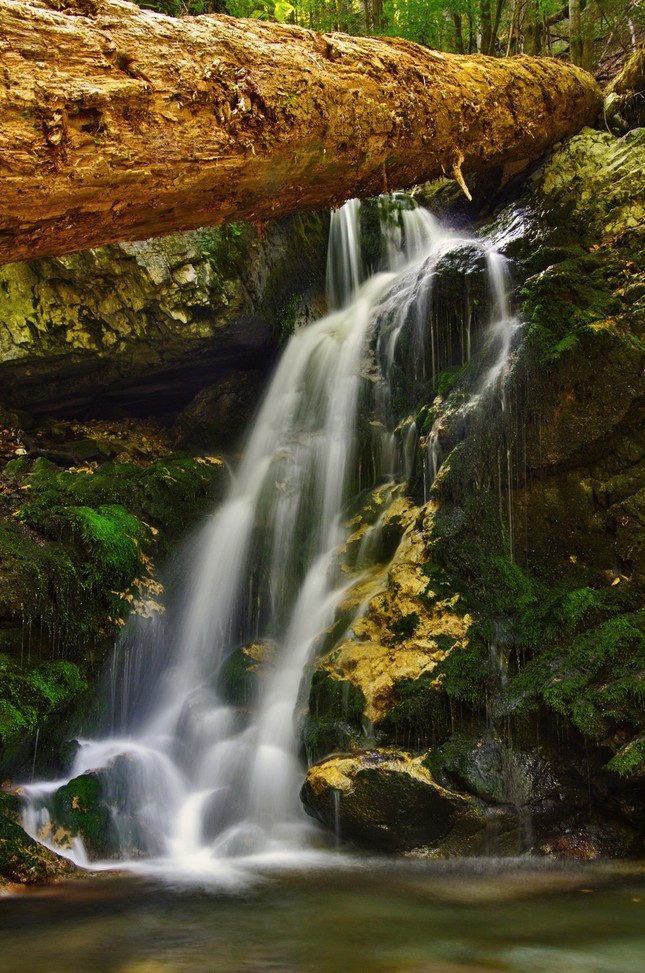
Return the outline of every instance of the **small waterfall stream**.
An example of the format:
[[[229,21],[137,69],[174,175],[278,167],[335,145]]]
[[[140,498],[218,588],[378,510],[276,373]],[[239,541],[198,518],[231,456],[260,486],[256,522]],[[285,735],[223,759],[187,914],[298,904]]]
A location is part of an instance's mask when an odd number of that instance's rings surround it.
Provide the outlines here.
[[[89,772],[98,773],[124,863],[163,872],[222,875],[233,863],[251,862],[307,847],[311,828],[300,809],[297,796],[303,773],[298,757],[296,711],[304,702],[303,672],[318,636],[332,623],[335,608],[350,583],[337,554],[347,534],[344,519],[349,499],[368,484],[407,482],[419,444],[414,418],[394,403],[393,378],[405,374],[433,389],[441,369],[467,361],[475,344],[471,320],[455,322],[455,336],[442,333],[432,305],[437,266],[448,253],[465,246],[483,254],[488,263],[492,313],[479,341],[492,349],[471,407],[502,374],[515,322],[509,317],[501,257],[480,242],[444,230],[427,212],[396,196],[379,203],[382,234],[378,267],[368,267],[361,252],[361,206],[353,200],[332,216],[328,268],[331,314],[293,335],[277,368],[248,441],[227,501],[213,514],[194,543],[191,568],[180,605],[171,606],[167,617],[149,624],[127,651],[137,659],[122,671],[113,732],[101,740],[82,740],[67,779],[26,786],[31,801],[25,823],[30,833],[43,835],[51,816],[53,795],[66,781]],[[253,642],[262,654],[259,694],[252,708],[232,704],[223,686],[223,675],[233,653]],[[438,433],[433,429],[424,444],[433,480],[441,462]],[[85,865],[86,855],[79,844],[66,852]],[[361,461],[369,438],[370,463]]]

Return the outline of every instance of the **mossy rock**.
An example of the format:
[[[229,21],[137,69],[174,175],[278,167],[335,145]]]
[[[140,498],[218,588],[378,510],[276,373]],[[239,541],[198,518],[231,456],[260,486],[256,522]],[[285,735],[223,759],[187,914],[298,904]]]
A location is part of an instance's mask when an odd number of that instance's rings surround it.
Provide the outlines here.
[[[395,682],[388,712],[375,725],[375,733],[380,745],[392,745],[402,747],[417,753],[428,748],[438,740],[442,740],[450,729],[450,714],[445,693],[437,691],[436,672],[432,672],[424,673],[416,679],[400,679]],[[446,636],[445,647],[449,652],[455,641]]]
[[[334,677],[327,669],[319,669],[314,672],[311,683],[309,697],[309,710],[304,722],[302,732],[303,746],[309,762],[316,761],[331,753],[349,751],[355,749],[365,735],[364,720],[365,698],[362,692],[347,679]]]
[[[216,677],[218,694],[229,704],[242,708],[251,707],[256,700],[261,687],[265,668],[274,658],[277,648],[276,643],[268,639],[250,643],[239,647],[229,654],[222,663]]]
[[[74,471],[63,470],[47,460],[13,461],[5,467],[4,478],[19,499],[11,518],[4,523],[0,517],[0,623],[15,619],[23,623],[37,617],[45,645],[33,647],[36,654],[52,654],[51,642],[63,643],[67,653],[74,654],[73,646],[84,644],[90,650],[118,624],[141,594],[141,588],[154,576],[152,558],[165,556],[175,542],[222,493],[226,477],[222,462],[213,458],[171,457],[145,465],[107,463]],[[129,590],[136,580],[139,590]]]
[[[31,752],[36,731],[42,728],[52,735],[52,739],[44,742],[41,748],[46,756],[56,736],[53,732],[53,717],[68,719],[72,711],[82,705],[88,694],[88,683],[77,664],[63,660],[55,661],[23,666],[4,655],[0,655],[0,675],[2,683],[2,695],[0,699],[0,762],[4,767],[19,758],[26,759]]]
[[[0,884],[41,885],[60,880],[75,873],[77,868],[69,861],[46,848],[33,839],[25,832],[20,823],[21,801],[17,796],[7,793],[0,793]]]
[[[443,844],[464,848],[475,846],[486,827],[486,819],[483,806],[474,798],[452,792],[438,785],[427,770],[401,752],[374,750],[354,754],[350,757],[335,757],[311,767],[300,794],[306,811],[341,837],[356,842],[359,846],[392,852],[400,852],[424,846],[439,847]]]
[[[113,825],[110,809],[105,802],[103,789],[100,776],[93,773],[87,773],[74,778],[54,793],[51,803],[51,815],[56,828],[62,828],[72,836],[81,838],[89,859],[103,860],[118,856],[119,850],[118,836]]]
[[[447,778],[457,782],[466,791],[492,804],[512,804],[518,807],[536,806],[542,801],[557,799],[562,791],[562,786],[556,779],[550,769],[535,751],[531,753],[523,752],[510,747],[488,732],[479,738],[456,737],[432,751],[425,760],[426,765],[437,779]]]

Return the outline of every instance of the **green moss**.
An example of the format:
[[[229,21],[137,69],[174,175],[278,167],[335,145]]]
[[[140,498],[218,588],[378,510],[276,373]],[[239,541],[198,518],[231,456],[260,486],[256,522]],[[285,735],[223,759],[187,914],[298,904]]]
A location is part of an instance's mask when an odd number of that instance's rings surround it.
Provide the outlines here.
[[[445,705],[445,697],[432,686],[436,675],[434,671],[422,674],[418,679],[401,679],[397,681],[392,691],[390,708],[384,718],[379,721],[376,727],[379,742],[388,745],[400,746],[417,751],[427,749],[431,744],[445,735],[449,728],[449,714]]]
[[[212,266],[218,274],[222,272],[232,275],[246,259],[249,248],[256,238],[255,229],[249,224],[234,222],[222,227],[211,227],[200,230],[200,240],[201,254]]]
[[[74,470],[62,469],[44,459],[10,461],[2,471],[11,499],[0,513],[0,648],[5,652],[0,683],[0,756],[6,774],[31,758],[33,734],[47,722],[51,747],[39,749],[39,757],[57,767],[57,749],[64,736],[63,722],[86,703],[86,676],[102,659],[118,625],[139,597],[141,585],[155,585],[152,559],[166,556],[174,544],[221,493],[227,477],[222,463],[178,455],[143,467],[130,463],[90,466]]]
[[[62,827],[72,835],[81,838],[90,857],[98,859],[110,858],[115,852],[115,847],[118,843],[112,822],[110,811],[103,799],[103,791],[100,779],[94,774],[85,774],[73,779],[67,784],[57,790],[52,800],[52,816],[56,825]]]
[[[354,749],[364,735],[363,716],[366,701],[361,691],[348,680],[334,678],[327,670],[315,670],[311,683],[309,699],[309,712],[304,723],[302,733],[303,746],[310,762],[316,761],[330,753]]]
[[[217,676],[217,691],[225,701],[235,706],[244,707],[250,706],[256,699],[259,687],[260,671],[261,664],[244,651],[244,647],[240,647],[232,652],[223,662]]]
[[[0,599],[3,617],[17,617],[23,622],[37,617],[51,637],[90,647],[100,639],[100,632],[128,610],[128,601],[117,595],[149,569],[151,556],[164,556],[176,541],[221,492],[225,478],[224,465],[187,457],[174,457],[142,468],[133,464],[108,464],[75,472],[60,469],[43,458],[30,463],[8,464],[4,478],[19,488],[23,498],[10,523],[0,523]]]
[[[302,744],[309,763],[314,763],[331,754],[351,751],[359,745],[360,738],[355,726],[340,718],[326,715],[315,717],[308,715],[305,719],[301,733]]]
[[[578,347],[580,332],[588,325],[621,312],[620,298],[614,294],[621,270],[616,261],[604,253],[596,255],[587,254],[551,266],[525,283],[520,292],[523,315],[530,324],[530,337],[539,345],[542,362],[554,361]]]
[[[490,642],[488,638],[489,632],[480,626],[473,626],[469,632],[469,643],[454,650],[438,665],[433,674],[435,678],[442,677],[442,689],[449,698],[465,702],[476,712],[484,712],[490,678]]]
[[[607,768],[615,772],[624,777],[628,777],[637,775],[641,777],[645,769],[645,736],[641,735],[621,747],[607,765]]]
[[[66,513],[74,532],[79,538],[85,553],[84,570],[87,584],[94,588],[102,588],[107,583],[128,586],[142,567],[141,544],[151,539],[149,529],[120,505],[104,505],[95,509],[88,507],[68,507]]]
[[[54,661],[23,667],[5,655],[0,655],[0,683],[2,687],[2,697],[0,701],[0,742],[5,762],[37,728],[47,723],[51,716],[68,710],[73,706],[77,706],[88,689],[88,684],[78,665],[69,661]]]
[[[391,625],[392,636],[390,641],[393,645],[404,641],[412,637],[419,624],[420,619],[417,612],[413,612],[399,618]]]

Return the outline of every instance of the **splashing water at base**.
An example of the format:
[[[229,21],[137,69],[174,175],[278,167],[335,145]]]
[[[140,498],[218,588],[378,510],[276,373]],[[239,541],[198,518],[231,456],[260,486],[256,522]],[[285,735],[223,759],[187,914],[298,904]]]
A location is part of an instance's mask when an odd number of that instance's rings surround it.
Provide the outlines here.
[[[435,321],[429,326],[433,287],[439,261],[452,249],[465,243],[486,253],[481,243],[445,232],[428,213],[395,199],[378,204],[384,230],[379,262],[386,268],[365,280],[365,263],[360,251],[362,207],[354,200],[332,217],[328,286],[337,310],[292,336],[268,390],[226,502],[210,518],[195,543],[194,564],[180,605],[170,606],[169,619],[149,625],[129,651],[136,656],[136,672],[120,694],[115,716],[120,731],[100,740],[83,740],[67,780],[28,786],[27,830],[42,835],[52,817],[56,791],[70,779],[89,773],[98,775],[103,803],[111,809],[111,841],[128,867],[177,875],[211,875],[218,883],[240,882],[245,869],[309,848],[311,831],[297,800],[302,773],[298,758],[296,711],[305,698],[304,671],[318,636],[329,626],[345,591],[357,580],[342,570],[338,552],[347,532],[342,521],[349,499],[365,486],[358,467],[366,427],[373,437],[371,463],[374,483],[405,484],[413,465],[417,432],[411,416],[395,414],[390,377],[407,369],[416,379],[434,380],[443,366]],[[260,688],[251,712],[230,699],[224,676],[233,654],[251,643],[264,645]],[[510,321],[498,260],[492,255],[495,318],[486,328],[494,349],[484,385],[498,380],[508,353]],[[78,847],[62,851],[87,865],[86,853]]]

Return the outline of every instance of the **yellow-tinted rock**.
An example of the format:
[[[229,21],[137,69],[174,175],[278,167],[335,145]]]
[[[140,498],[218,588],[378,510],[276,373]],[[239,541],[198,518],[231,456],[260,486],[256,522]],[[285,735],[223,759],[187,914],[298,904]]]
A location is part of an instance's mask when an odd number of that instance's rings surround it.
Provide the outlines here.
[[[333,757],[310,768],[300,795],[308,813],[339,834],[366,846],[392,851],[412,850],[424,846],[458,846],[462,852],[477,848],[487,823],[485,806],[475,798],[449,790],[438,784],[423,763],[423,757],[414,758],[405,752],[374,749],[355,753],[350,757]]]
[[[321,661],[320,667],[328,671],[331,678],[348,680],[363,693],[366,701],[365,717],[375,724],[384,717],[393,704],[393,691],[400,680],[415,680],[434,669],[454,647],[466,645],[472,617],[462,609],[460,596],[456,594],[444,599],[437,599],[433,592],[428,592],[428,579],[423,569],[430,557],[426,532],[416,529],[424,511],[405,498],[396,497],[382,519],[382,524],[397,524],[402,532],[402,539],[392,561],[384,568],[375,568],[350,589],[341,606],[341,611],[348,613],[361,609],[349,627],[348,636]],[[364,536],[369,527],[364,523],[358,525],[352,536]],[[446,640],[451,640],[452,646],[446,650]]]

